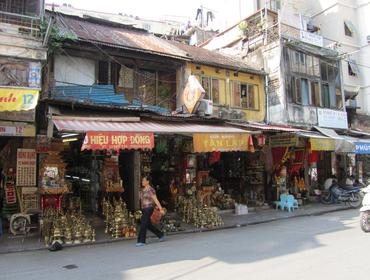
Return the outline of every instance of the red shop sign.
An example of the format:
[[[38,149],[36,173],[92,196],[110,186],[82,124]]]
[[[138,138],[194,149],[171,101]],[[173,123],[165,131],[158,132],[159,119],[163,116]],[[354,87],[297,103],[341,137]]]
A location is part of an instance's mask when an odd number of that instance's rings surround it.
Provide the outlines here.
[[[154,133],[141,133],[107,132],[87,132],[81,150],[106,150],[135,149],[152,149],[154,146]]]

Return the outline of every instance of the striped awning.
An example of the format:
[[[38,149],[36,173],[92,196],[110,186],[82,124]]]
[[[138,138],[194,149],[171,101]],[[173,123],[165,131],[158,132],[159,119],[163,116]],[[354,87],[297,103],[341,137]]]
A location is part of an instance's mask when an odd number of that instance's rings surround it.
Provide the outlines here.
[[[182,122],[156,121],[148,120],[128,122],[122,121],[97,121],[92,118],[87,120],[87,118],[74,120],[70,118],[57,117],[53,117],[53,122],[59,131],[64,132],[84,133],[89,131],[108,132],[149,132],[157,134],[187,134],[191,135],[194,133],[245,133],[250,134],[254,132],[230,126],[206,124],[202,124]]]

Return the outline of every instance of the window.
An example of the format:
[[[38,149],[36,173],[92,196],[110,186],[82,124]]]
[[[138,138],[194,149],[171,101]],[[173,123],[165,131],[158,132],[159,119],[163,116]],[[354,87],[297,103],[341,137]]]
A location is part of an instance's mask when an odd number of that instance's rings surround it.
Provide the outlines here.
[[[289,50],[289,54],[288,58],[290,62],[290,68],[292,72],[296,72],[306,74],[313,76],[319,76],[320,74],[320,65],[319,60],[318,58],[311,55],[306,54],[302,52],[293,50]]]
[[[302,103],[301,86],[301,80],[298,78],[294,78],[294,102],[301,104]]]
[[[210,81],[209,77],[201,77],[201,84],[203,88],[205,91],[204,99],[211,99],[210,96]]]
[[[320,91],[319,82],[315,81],[310,81],[310,86],[311,100],[311,104],[314,106],[319,107],[321,106],[321,102]]]
[[[344,23],[344,32],[346,36],[353,37],[355,32],[356,32],[356,29],[352,22],[348,20],[345,20]]]
[[[230,85],[231,99],[231,106],[234,107],[241,107],[241,98],[240,83],[236,81],[230,81]]]
[[[330,106],[329,88],[328,84],[322,84],[322,103],[324,107],[329,108]]]
[[[230,81],[231,102],[231,106],[234,107],[241,107],[247,109],[257,109],[259,108],[258,103],[258,86],[256,85],[240,83],[237,81]]]
[[[139,69],[139,77],[138,81],[139,87],[139,91],[138,91],[140,99],[143,103],[144,104],[151,105],[155,105],[156,103],[156,74],[154,71],[142,69]]]
[[[327,65],[326,63],[321,63],[320,66],[321,75],[321,79],[324,81],[328,81]]]
[[[320,66],[322,83],[321,89],[322,91],[322,105],[327,108],[338,108],[339,105],[340,107],[342,102],[341,97],[341,92],[340,77],[339,72],[337,67],[332,64],[324,62],[321,62]]]
[[[218,79],[214,78],[212,78],[212,99],[214,104],[220,104],[220,84]]]
[[[248,85],[247,89],[248,103],[248,107],[246,108],[253,109],[258,109],[258,87],[255,85]]]
[[[301,89],[302,101],[302,105],[309,105],[310,102],[309,97],[309,89],[308,80],[306,79],[301,79]]]
[[[360,72],[357,64],[355,60],[351,59],[348,59],[347,64],[348,62],[348,74],[351,76],[358,76],[359,72]]]
[[[268,8],[274,11],[277,11],[281,9],[281,0],[270,0],[269,3],[266,3],[267,7]]]
[[[109,67],[110,67],[108,62],[104,61],[99,61],[98,66],[98,84],[106,85],[109,84]]]
[[[201,84],[205,91],[204,99],[208,99],[213,101],[214,104],[218,105],[222,105],[226,103],[226,84],[225,80],[204,76],[203,75],[200,79],[201,79]],[[199,75],[197,77],[199,80]]]

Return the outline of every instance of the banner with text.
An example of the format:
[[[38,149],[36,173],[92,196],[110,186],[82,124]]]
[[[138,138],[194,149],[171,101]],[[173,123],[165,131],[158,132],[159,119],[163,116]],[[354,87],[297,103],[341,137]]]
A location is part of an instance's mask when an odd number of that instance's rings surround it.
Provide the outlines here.
[[[194,152],[211,152],[218,151],[222,152],[235,151],[254,151],[253,141],[250,135],[246,133],[195,133],[193,136],[193,140]]]
[[[0,88],[0,112],[9,111],[15,111],[30,110],[35,109],[38,101],[39,94],[39,90],[29,89],[7,88]]]
[[[139,133],[131,132],[133,133],[115,132],[87,132],[81,150],[106,150],[141,149],[152,149],[154,146],[154,133]]]

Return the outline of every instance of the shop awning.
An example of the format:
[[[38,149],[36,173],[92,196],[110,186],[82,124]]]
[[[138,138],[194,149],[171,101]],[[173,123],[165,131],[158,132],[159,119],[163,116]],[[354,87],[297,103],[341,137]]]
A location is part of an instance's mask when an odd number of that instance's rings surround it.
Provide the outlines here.
[[[311,131],[309,131],[305,132],[298,132],[295,134],[301,137],[309,138],[310,145],[310,149],[313,151],[334,151],[336,147],[335,142],[336,144],[335,139],[325,136],[317,132]]]
[[[180,134],[193,136],[194,152],[235,151],[253,151],[253,142],[250,134],[255,132],[246,131],[246,130],[230,126],[181,122],[157,121],[150,120],[136,121],[115,121],[112,119],[109,121],[103,121],[84,118],[82,119],[72,119],[69,117],[53,117],[53,121],[58,130],[62,132],[86,133],[85,141],[82,149],[91,149],[95,150],[104,149],[149,149],[153,147],[153,141],[148,139],[153,139],[151,135],[158,134]]]
[[[62,132],[67,132],[84,133],[89,131],[102,132],[149,132],[157,134],[186,134],[191,135],[194,133],[243,133],[250,134],[251,132],[238,128],[229,126],[181,122],[157,121],[147,120],[135,122],[115,121],[95,121],[94,119],[88,120],[85,118],[82,120],[74,120],[69,118],[57,117],[53,117],[53,122],[58,130]]]
[[[316,129],[324,135],[325,135],[335,140],[335,151],[339,153],[354,153],[355,151],[355,143],[357,139],[352,137],[347,136],[339,135],[332,129],[324,128],[316,126],[315,127]]]

